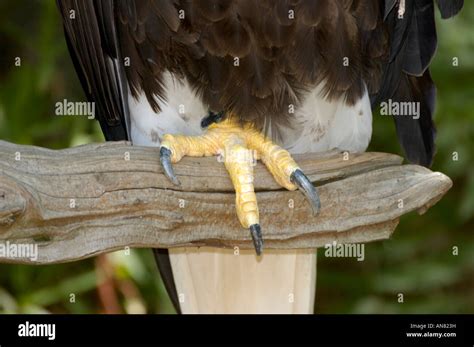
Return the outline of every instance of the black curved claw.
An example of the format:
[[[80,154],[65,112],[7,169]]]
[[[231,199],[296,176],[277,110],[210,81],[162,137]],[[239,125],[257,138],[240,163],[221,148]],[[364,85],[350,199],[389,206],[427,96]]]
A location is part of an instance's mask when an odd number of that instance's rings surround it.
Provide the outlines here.
[[[258,224],[252,224],[249,229],[251,234],[256,252],[257,256],[261,255],[263,248],[263,239],[260,225]]]
[[[311,182],[303,172],[299,168],[291,174],[290,179],[292,183],[296,184],[306,197],[310,203],[313,211],[313,215],[318,214],[321,206],[320,201],[319,195],[316,189]]]
[[[165,147],[161,147],[160,150],[160,162],[162,166],[164,172],[166,176],[170,179],[172,183],[176,185],[180,185],[180,183],[174,172],[171,162],[171,154],[172,156],[171,150]]]

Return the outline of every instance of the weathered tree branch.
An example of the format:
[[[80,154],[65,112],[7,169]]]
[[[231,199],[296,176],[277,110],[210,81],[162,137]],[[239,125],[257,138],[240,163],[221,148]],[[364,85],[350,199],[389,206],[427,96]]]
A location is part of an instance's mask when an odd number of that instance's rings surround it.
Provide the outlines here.
[[[31,263],[41,264],[71,261],[126,247],[171,247],[191,245],[253,248],[249,232],[241,227],[235,213],[233,188],[223,165],[214,158],[185,158],[174,168],[182,184],[178,187],[173,186],[162,173],[156,148],[134,147],[125,142],[94,144],[63,150],[51,150],[0,141],[0,243],[37,244],[39,251],[36,261],[24,258],[0,259],[4,262]],[[313,218],[310,208],[301,193],[285,191],[278,186],[262,164],[255,167],[255,184],[266,248],[310,248],[322,246],[335,240],[340,243],[372,241],[389,238],[402,214],[415,210],[422,213],[440,199],[453,184],[447,176],[416,165],[401,165],[402,159],[396,155],[381,153],[350,154],[347,161],[343,153],[333,151],[320,154],[295,155],[295,159],[313,182],[318,186],[322,205],[321,213]]]

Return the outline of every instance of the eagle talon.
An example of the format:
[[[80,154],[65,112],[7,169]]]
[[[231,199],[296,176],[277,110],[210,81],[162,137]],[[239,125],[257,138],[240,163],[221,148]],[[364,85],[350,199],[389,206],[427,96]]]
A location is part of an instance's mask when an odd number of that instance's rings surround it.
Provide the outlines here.
[[[308,178],[300,169],[297,169],[291,174],[290,179],[292,183],[296,184],[306,197],[310,203],[313,211],[313,215],[317,215],[319,213],[321,204],[320,203],[320,199],[317,190]]]
[[[171,150],[167,148],[162,146],[160,149],[160,162],[162,166],[164,173],[173,184],[179,186],[180,182],[176,176],[173,169],[171,162],[171,158],[172,154]]]
[[[252,237],[257,256],[260,256],[262,252],[263,248],[263,239],[261,231],[261,228],[259,224],[252,224],[249,229]]]

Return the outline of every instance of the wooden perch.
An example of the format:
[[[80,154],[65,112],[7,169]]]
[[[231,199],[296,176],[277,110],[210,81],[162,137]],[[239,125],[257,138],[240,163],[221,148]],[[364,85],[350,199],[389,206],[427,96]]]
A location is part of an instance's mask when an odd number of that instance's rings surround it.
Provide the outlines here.
[[[62,150],[51,150],[0,141],[0,244],[38,244],[38,256],[36,260],[22,258],[0,259],[4,262],[41,264],[71,261],[126,247],[148,247],[207,246],[253,248],[249,232],[240,226],[235,212],[233,188],[223,165],[214,158],[186,158],[174,166],[181,183],[180,187],[173,186],[162,173],[156,148],[135,147],[125,142],[93,144]],[[389,238],[402,214],[415,210],[423,213],[446,193],[453,183],[447,176],[416,165],[401,165],[402,157],[384,153],[345,154],[335,151],[328,153],[296,155],[296,160],[320,192],[322,208],[319,216],[312,216],[310,208],[301,193],[287,191],[278,186],[262,164],[255,166],[255,182],[266,249],[275,248],[316,248],[335,241],[339,243],[367,242]]]

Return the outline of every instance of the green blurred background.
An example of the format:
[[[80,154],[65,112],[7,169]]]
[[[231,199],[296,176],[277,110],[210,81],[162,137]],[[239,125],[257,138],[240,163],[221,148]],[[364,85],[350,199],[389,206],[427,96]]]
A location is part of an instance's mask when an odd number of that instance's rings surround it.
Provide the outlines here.
[[[414,213],[403,217],[397,230],[390,240],[365,245],[365,261],[359,263],[353,258],[327,258],[319,252],[316,313],[474,313],[474,54],[474,1],[466,1],[464,11],[455,19],[441,21],[437,12],[439,45],[431,70],[438,87],[436,121],[438,128],[438,151],[433,168],[450,176],[455,184],[444,199],[422,216]],[[103,140],[98,124],[83,117],[54,116],[54,104],[59,100],[80,101],[84,95],[69,58],[55,2],[51,0],[10,0],[0,2],[0,139],[22,144],[37,145],[50,148],[62,148]],[[151,313],[174,313],[149,250],[131,250],[129,255],[121,251],[74,263],[44,266],[27,266],[0,264],[0,313],[98,313],[102,312]],[[374,132],[370,150],[400,153],[392,120],[374,115]],[[21,57],[21,67],[15,66],[15,57]],[[398,293],[404,294],[404,303],[398,303]],[[453,56],[458,58],[459,66],[452,66]],[[452,255],[455,245],[459,250],[459,255]],[[453,160],[453,152],[458,152],[459,160]]]

